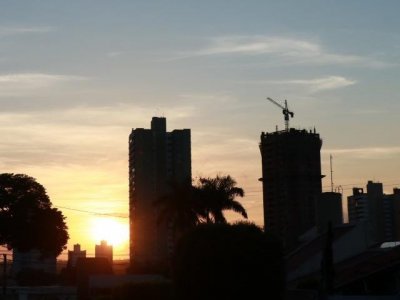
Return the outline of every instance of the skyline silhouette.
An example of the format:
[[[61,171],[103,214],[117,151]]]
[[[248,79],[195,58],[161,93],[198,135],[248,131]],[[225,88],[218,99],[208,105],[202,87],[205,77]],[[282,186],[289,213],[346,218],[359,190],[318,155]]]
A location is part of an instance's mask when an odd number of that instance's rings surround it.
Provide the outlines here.
[[[1,154],[0,169],[4,172],[29,174],[44,185],[55,207],[59,207],[66,216],[70,234],[69,249],[77,242],[91,253],[96,242],[91,229],[99,219],[109,219],[128,228],[128,213],[127,136],[132,128],[146,128],[152,116],[165,116],[169,121],[168,128],[190,128],[192,133],[192,177],[213,176],[219,173],[232,175],[247,194],[241,201],[248,213],[249,219],[259,225],[263,225],[261,170],[261,159],[258,146],[260,133],[284,129],[282,113],[265,99],[269,96],[282,104],[285,98],[296,115],[291,121],[291,127],[308,129],[316,127],[324,142],[321,152],[322,174],[329,175],[329,154],[333,155],[334,185],[343,187],[345,200],[354,186],[364,187],[369,180],[382,182],[386,193],[399,184],[400,147],[395,130],[400,124],[397,114],[400,107],[397,79],[400,75],[398,56],[400,20],[397,15],[400,5],[397,1],[388,1],[383,4],[372,2],[331,3],[286,1],[282,3],[256,1],[244,6],[239,0],[229,3],[179,1],[168,4],[162,2],[142,3],[127,1],[89,3],[56,3],[51,0],[32,3],[6,3],[0,12],[0,38],[2,42],[0,58],[0,99],[2,106],[0,116]],[[115,250],[115,255],[129,254],[127,243]],[[328,176],[322,182],[323,191],[330,191]],[[228,214],[229,221],[237,220],[237,216]],[[116,214],[123,217],[110,218],[107,214]]]

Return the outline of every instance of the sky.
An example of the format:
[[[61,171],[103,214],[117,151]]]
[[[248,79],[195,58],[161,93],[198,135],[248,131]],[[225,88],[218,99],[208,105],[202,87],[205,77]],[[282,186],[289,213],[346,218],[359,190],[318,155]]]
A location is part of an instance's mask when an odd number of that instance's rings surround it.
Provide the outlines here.
[[[24,173],[33,177],[46,188],[51,200],[65,215],[70,234],[69,249],[77,242],[92,255],[101,223],[110,228],[109,220],[128,228],[128,137],[132,128],[149,128],[152,116],[166,116],[168,130],[190,127],[192,135],[192,165],[193,177],[230,174],[245,191],[245,198],[239,199],[247,210],[251,221],[263,225],[261,174],[261,158],[258,146],[261,132],[284,128],[282,111],[265,98],[270,97],[281,103],[287,100],[289,107],[295,114],[290,124],[294,128],[316,128],[323,140],[321,158],[323,174],[330,175],[329,155],[333,155],[333,179],[335,187],[342,186],[345,198],[354,186],[365,187],[368,180],[383,182],[386,194],[400,184],[399,100],[400,56],[400,2],[396,0],[376,1],[363,0],[335,1],[217,1],[169,1],[99,0],[63,1],[53,0],[11,1],[0,0],[0,172]],[[116,244],[115,257],[128,257],[128,243]],[[330,190],[329,176],[323,180],[324,190]],[[229,214],[232,221],[238,217]]]

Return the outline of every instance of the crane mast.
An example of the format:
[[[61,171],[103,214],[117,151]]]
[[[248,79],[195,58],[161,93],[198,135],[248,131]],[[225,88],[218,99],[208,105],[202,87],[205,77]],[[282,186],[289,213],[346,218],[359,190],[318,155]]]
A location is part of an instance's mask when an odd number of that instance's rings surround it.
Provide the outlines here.
[[[289,119],[294,117],[294,112],[288,110],[287,100],[285,100],[285,106],[282,105],[271,98],[270,97],[266,97],[268,98],[266,99],[270,101],[282,109],[282,112],[284,116],[285,127],[285,131],[288,132],[289,130]]]

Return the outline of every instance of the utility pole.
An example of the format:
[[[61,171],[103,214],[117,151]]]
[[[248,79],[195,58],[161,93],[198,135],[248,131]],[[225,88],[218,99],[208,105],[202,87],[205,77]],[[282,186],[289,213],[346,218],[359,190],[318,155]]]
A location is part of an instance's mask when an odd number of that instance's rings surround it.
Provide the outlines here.
[[[330,165],[331,181],[331,192],[335,191],[334,190],[333,179],[333,175],[332,160],[332,155],[330,155]]]
[[[6,294],[7,286],[7,254],[3,254],[3,296],[7,295]]]

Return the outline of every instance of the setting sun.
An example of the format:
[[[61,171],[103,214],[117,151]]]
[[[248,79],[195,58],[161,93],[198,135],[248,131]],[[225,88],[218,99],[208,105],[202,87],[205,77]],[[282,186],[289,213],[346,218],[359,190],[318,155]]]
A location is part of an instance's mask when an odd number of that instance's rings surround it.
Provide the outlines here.
[[[91,231],[92,238],[98,243],[102,240],[104,240],[116,247],[120,246],[128,241],[129,237],[129,233],[128,224],[126,224],[121,221],[111,218],[97,218],[92,220]]]

